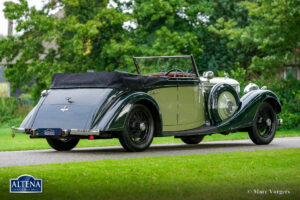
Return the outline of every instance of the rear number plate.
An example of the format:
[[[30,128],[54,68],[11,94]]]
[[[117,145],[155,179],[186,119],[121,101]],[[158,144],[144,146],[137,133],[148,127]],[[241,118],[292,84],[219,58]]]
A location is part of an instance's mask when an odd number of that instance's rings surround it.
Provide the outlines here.
[[[63,129],[57,128],[46,128],[48,129],[44,128],[40,128],[42,129],[38,129],[38,135],[41,136],[61,136],[62,130]]]

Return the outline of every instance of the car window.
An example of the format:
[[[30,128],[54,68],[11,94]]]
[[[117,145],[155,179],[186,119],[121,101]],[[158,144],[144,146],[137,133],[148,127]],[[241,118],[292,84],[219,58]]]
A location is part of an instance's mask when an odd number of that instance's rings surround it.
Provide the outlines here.
[[[192,75],[196,75],[196,74],[192,60],[191,56],[171,56],[169,57],[165,56],[161,56],[159,57],[134,57],[134,61],[139,72],[144,75],[148,74],[163,73],[169,72],[171,69],[174,72],[180,73],[184,72],[184,73]]]

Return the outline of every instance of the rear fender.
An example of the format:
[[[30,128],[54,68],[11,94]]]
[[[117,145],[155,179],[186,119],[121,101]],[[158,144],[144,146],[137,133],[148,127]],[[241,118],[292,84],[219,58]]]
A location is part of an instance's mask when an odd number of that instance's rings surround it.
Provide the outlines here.
[[[219,132],[223,132],[236,130],[253,126],[254,117],[255,117],[258,108],[262,102],[267,102],[271,104],[274,110],[277,114],[281,112],[281,106],[280,102],[278,98],[272,91],[266,90],[255,90],[248,93],[241,98],[241,104],[238,110],[233,116],[228,119],[221,122],[217,125],[218,129]]]
[[[113,103],[107,111],[101,118],[99,121],[98,125],[95,126],[95,128],[100,130],[100,132],[103,131],[123,131],[125,127],[125,124],[126,118],[133,105],[139,103],[144,105],[148,107],[151,112],[155,122],[156,127],[155,134],[156,135],[161,135],[162,131],[162,120],[160,111],[159,107],[157,103],[151,96],[144,92],[128,92],[130,93],[126,93]]]

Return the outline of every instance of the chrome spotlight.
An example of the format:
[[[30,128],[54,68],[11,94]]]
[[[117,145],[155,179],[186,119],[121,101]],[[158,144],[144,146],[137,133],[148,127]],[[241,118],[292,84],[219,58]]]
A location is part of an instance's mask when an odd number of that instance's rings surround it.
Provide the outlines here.
[[[208,79],[212,79],[214,76],[214,72],[212,71],[207,71],[203,73],[203,77]]]
[[[257,90],[260,88],[255,84],[253,83],[249,83],[245,88],[244,90],[244,94],[246,94],[250,92],[251,91]]]

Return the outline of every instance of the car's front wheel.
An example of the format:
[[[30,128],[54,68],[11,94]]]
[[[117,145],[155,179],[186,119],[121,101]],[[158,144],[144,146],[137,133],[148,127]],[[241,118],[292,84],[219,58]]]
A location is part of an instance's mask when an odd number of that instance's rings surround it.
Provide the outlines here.
[[[80,139],[73,139],[73,138],[71,139],[67,138],[63,139],[57,138],[46,138],[47,141],[50,146],[54,149],[58,151],[68,151],[72,149],[78,144],[79,140]]]
[[[269,103],[263,102],[258,109],[258,110],[254,119],[254,123],[252,127],[250,128],[248,133],[250,138],[255,144],[260,145],[269,144],[273,139],[275,135],[277,127],[277,119],[276,114],[273,108]]]
[[[201,142],[203,140],[204,136],[205,135],[198,135],[194,136],[185,136],[180,138],[184,143],[189,144],[197,144]]]
[[[140,104],[137,104],[133,105],[130,111],[127,116],[126,121],[125,130],[119,134],[119,140],[121,144],[125,150],[133,152],[138,151],[142,151],[148,148],[152,142],[154,133],[154,122],[153,117],[150,111],[146,106]]]

